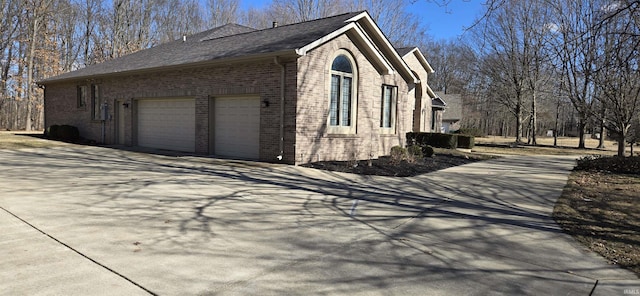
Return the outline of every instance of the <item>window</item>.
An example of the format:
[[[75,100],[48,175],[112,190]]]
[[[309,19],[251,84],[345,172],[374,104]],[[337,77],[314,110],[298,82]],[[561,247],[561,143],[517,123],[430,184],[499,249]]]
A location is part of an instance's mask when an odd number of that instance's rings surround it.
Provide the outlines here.
[[[328,124],[330,133],[355,133],[355,111],[356,107],[355,100],[355,82],[356,72],[349,56],[345,53],[340,53],[331,63],[330,92],[330,100]]]
[[[382,107],[380,111],[380,127],[385,128],[392,128],[394,124],[395,118],[395,112],[396,98],[398,91],[398,86],[384,85],[382,87]]]
[[[103,106],[100,96],[99,87],[98,85],[91,85],[91,95],[90,93],[92,108],[92,120],[103,120],[107,118],[103,118],[102,114],[102,110]]]
[[[86,107],[88,92],[88,87],[85,85],[81,86],[77,86],[77,108],[84,108]]]
[[[393,129],[395,120],[395,111],[397,92],[397,86],[383,85],[382,88],[381,116],[380,127],[382,128]]]

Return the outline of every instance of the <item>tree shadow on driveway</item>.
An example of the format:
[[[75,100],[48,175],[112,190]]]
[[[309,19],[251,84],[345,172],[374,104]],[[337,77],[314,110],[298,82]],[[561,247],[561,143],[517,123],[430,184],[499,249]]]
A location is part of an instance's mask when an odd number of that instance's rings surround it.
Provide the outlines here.
[[[150,290],[162,294],[305,294],[310,291],[320,294],[423,294],[427,291],[446,294],[483,294],[494,292],[509,294],[532,294],[566,292],[590,293],[596,278],[622,276],[617,269],[592,258],[568,239],[550,217],[551,210],[566,181],[566,176],[573,163],[571,159],[559,157],[515,157],[488,161],[409,178],[359,176],[290,166],[193,157],[170,157],[94,147],[64,148],[0,151],[1,176],[7,185],[0,189],[0,205],[90,257],[129,277]]]

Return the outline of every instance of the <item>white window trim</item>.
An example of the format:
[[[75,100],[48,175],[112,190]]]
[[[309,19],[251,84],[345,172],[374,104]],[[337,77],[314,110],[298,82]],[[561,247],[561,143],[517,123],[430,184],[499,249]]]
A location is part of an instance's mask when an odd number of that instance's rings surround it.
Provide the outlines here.
[[[381,97],[380,114],[380,134],[395,134],[397,122],[396,122],[398,90],[398,86],[383,84],[381,88],[381,94],[380,99]],[[384,98],[386,88],[391,88],[392,92],[391,100],[390,121],[390,127],[382,127],[382,122]]]
[[[348,51],[344,49],[339,49],[331,56],[327,63],[327,71],[328,75],[325,75],[327,95],[326,94],[327,102],[327,117],[326,122],[327,130],[327,134],[356,134],[357,130],[358,84],[358,68],[352,54]],[[330,121],[331,95],[331,78],[333,74],[344,74],[341,72],[335,72],[331,69],[333,61],[340,55],[346,56],[351,64],[353,72],[351,76],[352,78],[351,113],[351,126],[332,126]]]

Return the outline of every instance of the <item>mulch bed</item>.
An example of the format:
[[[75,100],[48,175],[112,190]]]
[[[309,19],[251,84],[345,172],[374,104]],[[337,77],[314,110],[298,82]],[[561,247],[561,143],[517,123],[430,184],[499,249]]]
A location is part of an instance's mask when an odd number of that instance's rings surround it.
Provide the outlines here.
[[[397,177],[405,177],[414,176],[474,162],[481,160],[464,156],[444,155],[438,155],[433,157],[427,158],[410,163],[404,160],[399,162],[393,161],[390,157],[386,156],[371,160],[371,164],[369,167],[368,160],[352,161],[325,161],[310,163],[301,166],[325,170],[366,175],[392,176]]]

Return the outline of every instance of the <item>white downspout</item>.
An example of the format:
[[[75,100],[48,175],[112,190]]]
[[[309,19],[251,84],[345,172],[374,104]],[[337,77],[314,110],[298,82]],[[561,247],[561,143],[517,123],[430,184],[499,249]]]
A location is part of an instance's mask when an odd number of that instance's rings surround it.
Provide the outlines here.
[[[276,65],[278,65],[281,69],[281,74],[280,97],[280,115],[279,138],[279,154],[276,158],[279,160],[283,160],[284,148],[284,117],[285,111],[284,107],[285,99],[285,66],[280,61],[278,57],[274,57],[274,61]]]

